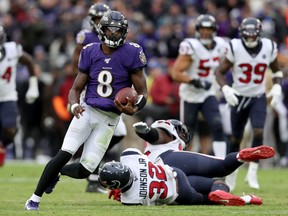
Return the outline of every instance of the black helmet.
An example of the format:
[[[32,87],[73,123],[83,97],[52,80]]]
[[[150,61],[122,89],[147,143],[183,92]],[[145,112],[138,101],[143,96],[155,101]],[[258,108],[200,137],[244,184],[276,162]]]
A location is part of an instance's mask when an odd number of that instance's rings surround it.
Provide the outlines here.
[[[246,46],[249,48],[253,48],[257,46],[259,44],[261,36],[262,26],[262,25],[259,19],[252,17],[248,17],[250,18],[244,18],[239,27],[239,31],[241,39],[245,45]],[[254,36],[254,40],[253,38]],[[250,38],[252,39],[249,39]]]
[[[105,43],[108,47],[115,48],[124,44],[125,42],[128,30],[128,22],[124,16],[124,15],[117,11],[108,11],[108,12],[104,14],[100,21],[98,25],[99,30],[99,34],[98,36],[101,41]],[[107,30],[111,31],[112,35],[106,35]],[[120,36],[117,36],[113,34],[117,32],[120,32]]]
[[[202,14],[197,17],[196,26],[196,30],[195,34],[196,38],[197,38],[205,45],[206,45],[212,42],[213,38],[216,34],[217,27],[215,18],[211,15],[207,14]],[[202,28],[211,28],[213,31],[211,38],[201,38],[201,35],[199,31]]]
[[[98,22],[96,22],[97,17],[98,18],[100,19],[104,14],[105,13],[110,10],[109,6],[103,3],[96,3],[92,5],[91,5],[88,12],[89,21],[91,26],[94,30],[98,32],[97,26],[98,24]]]
[[[103,165],[99,172],[99,180],[101,184],[105,187],[109,189],[122,189],[131,184],[133,179],[133,176],[131,171],[130,168],[120,162],[113,161],[109,162],[108,162]]]

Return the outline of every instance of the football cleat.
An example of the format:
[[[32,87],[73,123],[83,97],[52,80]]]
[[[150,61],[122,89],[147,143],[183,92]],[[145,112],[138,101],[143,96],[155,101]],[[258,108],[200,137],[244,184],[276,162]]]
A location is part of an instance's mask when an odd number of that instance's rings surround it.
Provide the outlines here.
[[[216,203],[227,206],[243,206],[245,205],[245,201],[241,198],[238,196],[236,196],[227,192],[220,190],[215,190],[217,191],[210,192],[208,196],[209,200]]]
[[[252,148],[248,148],[242,149],[239,153],[239,157],[237,158],[243,161],[248,162],[257,160],[261,159],[265,159],[273,157],[275,154],[275,152],[273,148],[268,146],[263,145],[261,146],[260,146]]]
[[[52,181],[50,185],[46,188],[45,193],[48,194],[52,193],[54,189],[60,178],[60,174],[58,174],[56,178]]]
[[[262,198],[258,197],[254,195],[249,195],[251,198],[250,202],[249,203],[249,204],[258,205],[262,205],[263,203],[263,202]]]
[[[39,210],[39,202],[35,202],[31,200],[27,200],[25,204],[25,210]]]

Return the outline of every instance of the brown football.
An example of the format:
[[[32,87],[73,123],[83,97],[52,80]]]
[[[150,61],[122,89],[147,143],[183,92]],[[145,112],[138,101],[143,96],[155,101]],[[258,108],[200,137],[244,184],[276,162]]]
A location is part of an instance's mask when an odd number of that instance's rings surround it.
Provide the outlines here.
[[[127,98],[128,97],[131,101],[132,105],[133,105],[137,102],[138,96],[138,95],[135,89],[129,87],[125,87],[127,88],[124,88],[118,91],[116,95],[115,94],[115,99],[119,99],[118,100],[122,105],[126,105],[128,103]]]

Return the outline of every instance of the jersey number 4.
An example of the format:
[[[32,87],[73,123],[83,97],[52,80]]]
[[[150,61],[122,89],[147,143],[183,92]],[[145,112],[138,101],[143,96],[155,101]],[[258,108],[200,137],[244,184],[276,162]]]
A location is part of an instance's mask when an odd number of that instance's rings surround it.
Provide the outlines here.
[[[161,199],[167,198],[168,188],[165,182],[167,181],[167,179],[165,171],[161,166],[153,164],[154,163],[149,162],[148,164],[149,170],[149,174],[152,179],[157,179],[160,181],[152,181],[149,186],[149,198],[151,199],[155,194],[159,194]]]
[[[10,67],[8,67],[5,72],[1,77],[2,79],[7,80],[8,84],[10,81],[12,72],[12,68]]]

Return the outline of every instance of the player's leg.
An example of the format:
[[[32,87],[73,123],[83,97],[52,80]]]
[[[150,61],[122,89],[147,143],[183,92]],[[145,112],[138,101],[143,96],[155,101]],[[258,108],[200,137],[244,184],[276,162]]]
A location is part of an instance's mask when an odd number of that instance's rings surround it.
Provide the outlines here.
[[[105,193],[108,191],[99,183],[98,178],[99,167],[101,163],[106,160],[107,155],[109,155],[109,150],[113,148],[116,145],[120,143],[123,138],[127,135],[127,131],[125,123],[121,115],[120,118],[115,130],[112,138],[109,144],[109,146],[107,150],[104,155],[102,162],[99,164],[95,170],[87,179],[88,183],[86,188],[86,192],[94,192]]]
[[[253,136],[252,147],[257,147],[263,145],[263,133],[266,115],[266,112],[267,100],[264,94],[262,96],[258,98],[254,98],[251,105],[250,117],[251,123],[253,130]],[[253,160],[255,161],[249,163],[249,166],[247,174],[246,179],[250,187],[254,189],[259,189],[259,185],[258,180],[257,173],[259,166],[259,160]]]
[[[222,158],[225,158],[227,151],[227,145],[225,139],[222,122],[217,100],[214,96],[210,96],[203,102],[202,109],[202,113],[205,119],[211,130],[211,131],[213,138],[212,146],[213,150],[215,156]]]
[[[18,107],[16,101],[9,101],[7,102],[0,102],[0,121],[1,129],[0,140],[1,138],[0,147],[0,165],[1,167],[4,163],[5,159],[6,147],[12,145],[13,145],[14,138],[16,134],[17,130],[17,125]],[[2,145],[1,147],[1,143],[2,141]]]
[[[176,167],[180,169],[187,175],[196,175],[200,176],[213,178],[214,177],[223,177],[228,175],[244,163],[237,160],[237,152],[231,153],[226,156],[224,160],[217,157],[212,156],[198,153],[185,151],[179,152],[175,151],[167,154],[164,153],[160,156],[165,164],[167,164],[170,166]]]
[[[240,144],[243,136],[245,126],[248,120],[249,113],[248,110],[243,108],[243,104],[245,104],[246,98],[244,97],[239,97],[240,104],[238,106],[232,107],[231,108],[231,118],[232,134],[228,150],[230,150],[227,152],[238,152],[240,148]],[[225,178],[225,183],[230,187],[230,191],[234,190],[236,186],[236,182],[237,174],[238,170],[236,170]]]
[[[26,201],[25,208],[27,210],[38,210],[38,206],[42,196],[46,189],[48,193],[51,193],[57,182],[59,178],[59,174],[62,169],[66,163],[70,160],[72,156],[89,136],[92,130],[89,123],[89,118],[90,116],[86,106],[86,110],[83,114],[80,119],[74,117],[69,127],[64,139],[62,147],[59,151],[56,156],[49,161],[45,167],[39,180],[36,188],[30,199]],[[76,171],[80,172],[80,166]]]
[[[174,167],[173,170],[177,173],[177,177],[178,194],[179,194],[175,201],[177,204],[184,205],[191,205],[208,204],[212,204],[211,200],[210,202],[207,195],[208,194],[203,194],[198,192],[191,186],[187,177],[183,171],[179,169]]]

